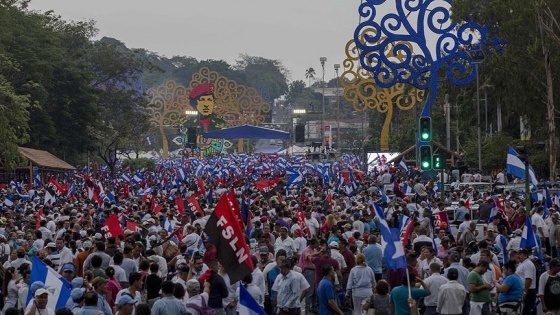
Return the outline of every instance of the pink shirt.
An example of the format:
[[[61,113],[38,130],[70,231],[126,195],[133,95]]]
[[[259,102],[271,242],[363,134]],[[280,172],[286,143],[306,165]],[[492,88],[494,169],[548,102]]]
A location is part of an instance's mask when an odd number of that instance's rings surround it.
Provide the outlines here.
[[[308,269],[315,269],[315,265],[308,259],[306,258],[311,255],[317,253],[317,251],[313,248],[309,246],[302,251],[302,252],[300,256],[298,266],[303,270],[301,271]]]

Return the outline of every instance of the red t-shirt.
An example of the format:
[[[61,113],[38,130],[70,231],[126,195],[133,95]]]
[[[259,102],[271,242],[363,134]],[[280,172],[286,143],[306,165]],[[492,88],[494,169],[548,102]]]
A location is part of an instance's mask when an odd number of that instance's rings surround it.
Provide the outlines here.
[[[317,287],[319,283],[323,278],[322,269],[323,266],[328,264],[332,266],[336,272],[337,271],[341,269],[340,268],[338,262],[333,258],[329,256],[319,256],[312,259],[312,262],[315,266],[315,286]],[[341,280],[343,279],[338,279]]]

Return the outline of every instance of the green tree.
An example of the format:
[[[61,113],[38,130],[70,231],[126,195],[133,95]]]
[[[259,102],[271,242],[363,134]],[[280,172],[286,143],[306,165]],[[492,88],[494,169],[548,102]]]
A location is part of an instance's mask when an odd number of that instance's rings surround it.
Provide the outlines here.
[[[92,84],[96,87],[99,100],[99,116],[101,120],[101,124],[89,130],[96,140],[95,146],[97,154],[108,166],[113,175],[117,160],[117,153],[135,149],[134,143],[142,143],[143,135],[150,129],[146,110],[147,100],[143,94],[143,87],[139,80],[140,74],[145,69],[149,69],[152,65],[144,63],[137,53],[123,48],[120,42],[103,40],[94,44],[90,52],[90,58],[92,66],[98,75],[96,80]]]
[[[531,131],[535,139],[548,139],[549,163],[549,177],[555,179],[556,172],[557,154],[556,131],[554,119],[555,114],[554,95],[558,93],[559,86],[552,79],[560,74],[560,56],[551,52],[560,50],[560,29],[556,17],[560,16],[560,2],[553,0],[508,1],[493,0],[481,2],[474,0],[462,0],[453,2],[453,18],[457,20],[472,19],[490,26],[491,34],[505,40],[503,54],[498,56],[494,55],[487,58],[482,65],[482,82],[487,82],[493,87],[490,92],[502,106],[505,113],[511,113],[511,122],[519,124],[519,117],[526,115],[530,118]],[[546,124],[543,124],[542,117],[546,117]]]
[[[267,59],[262,57],[250,56],[246,54],[241,54],[234,67],[235,69],[243,72],[247,85],[254,87],[263,86],[268,87],[270,96],[272,100],[276,99],[285,94],[288,90],[287,78],[289,74],[288,70],[283,65],[281,61],[277,60]]]
[[[314,69],[311,67],[306,70],[305,75],[306,79],[310,80],[309,81],[309,83],[308,87],[311,87],[311,80],[315,78],[316,73]]]
[[[16,94],[15,90],[11,84],[3,75],[0,75],[0,143],[2,143],[2,147],[0,150],[0,163],[5,169],[9,171],[13,170],[21,159],[18,149],[18,146],[26,143],[29,139],[28,127],[29,115],[28,109],[31,105],[30,101],[28,96],[20,95]],[[10,69],[10,71],[17,71],[9,60],[5,59],[5,56],[0,54],[0,68],[3,70]]]

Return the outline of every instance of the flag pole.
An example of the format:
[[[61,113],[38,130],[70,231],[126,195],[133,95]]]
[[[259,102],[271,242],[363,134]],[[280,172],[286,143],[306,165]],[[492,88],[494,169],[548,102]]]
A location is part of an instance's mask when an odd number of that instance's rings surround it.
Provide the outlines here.
[[[405,270],[407,278],[408,290],[408,296],[410,299],[411,295],[411,286],[409,272],[407,267]]]

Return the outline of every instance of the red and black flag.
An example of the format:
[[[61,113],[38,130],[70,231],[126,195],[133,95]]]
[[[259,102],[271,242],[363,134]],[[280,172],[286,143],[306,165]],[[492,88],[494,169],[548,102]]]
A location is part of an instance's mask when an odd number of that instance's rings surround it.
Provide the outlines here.
[[[235,212],[239,207],[235,198],[231,198],[232,194],[224,193],[220,199],[213,213],[211,214],[205,227],[205,234],[210,237],[211,241],[216,247],[218,260],[225,269],[230,278],[230,283],[235,283],[243,279],[247,275],[252,273],[253,267],[252,261],[249,249],[245,240],[245,236],[239,226]]]

